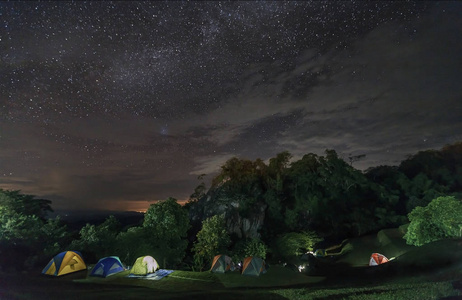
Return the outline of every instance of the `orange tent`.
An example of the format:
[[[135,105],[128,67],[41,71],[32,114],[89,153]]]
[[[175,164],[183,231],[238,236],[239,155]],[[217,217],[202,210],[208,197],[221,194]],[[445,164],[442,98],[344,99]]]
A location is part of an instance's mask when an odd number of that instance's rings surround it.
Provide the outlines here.
[[[370,258],[369,265],[370,266],[376,266],[385,263],[389,261],[385,256],[379,253],[373,253]]]
[[[244,259],[241,274],[244,275],[251,275],[258,276],[265,273],[267,268],[265,261],[263,259],[256,257],[248,257]]]
[[[213,260],[212,265],[210,271],[216,273],[224,273],[228,271],[233,271],[234,269],[234,265],[231,258],[229,256],[223,255],[216,255]]]

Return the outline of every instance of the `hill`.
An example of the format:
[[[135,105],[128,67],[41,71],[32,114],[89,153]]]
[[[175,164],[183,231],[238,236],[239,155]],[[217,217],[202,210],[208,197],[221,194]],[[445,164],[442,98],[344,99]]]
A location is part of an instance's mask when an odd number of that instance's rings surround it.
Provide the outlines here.
[[[54,217],[59,216],[64,223],[66,224],[70,231],[79,230],[88,223],[94,225],[98,225],[104,222],[106,218],[112,215],[120,222],[123,228],[134,225],[139,225],[143,220],[144,214],[139,212],[129,211],[67,211],[63,210],[54,212],[48,217]]]

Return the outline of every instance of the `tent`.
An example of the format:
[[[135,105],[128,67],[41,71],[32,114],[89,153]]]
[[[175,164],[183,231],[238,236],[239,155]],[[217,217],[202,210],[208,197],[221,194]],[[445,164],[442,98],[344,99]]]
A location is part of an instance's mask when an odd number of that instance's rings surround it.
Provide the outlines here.
[[[80,252],[76,251],[64,251],[54,256],[42,271],[42,275],[43,274],[54,276],[59,276],[74,272],[87,269],[87,267],[84,261]]]
[[[223,255],[216,255],[213,260],[212,265],[210,271],[216,273],[224,273],[227,271],[234,271],[235,268],[231,258],[229,256]]]
[[[256,257],[248,257],[244,259],[241,274],[244,275],[251,275],[258,276],[263,273],[263,274],[266,273],[266,264],[264,260],[260,258]]]
[[[317,249],[314,254],[317,257],[323,257],[327,256],[326,249]]]
[[[156,260],[151,256],[143,256],[138,258],[137,258],[131,270],[130,274],[141,275],[145,275],[149,273],[154,273],[158,268],[159,270],[159,266]]]
[[[110,256],[109,257],[105,257],[99,260],[95,266],[94,267],[90,275],[90,276],[107,277],[114,274],[124,271],[125,269],[118,256]]]
[[[385,256],[379,253],[373,253],[370,258],[369,265],[370,266],[376,266],[385,263],[389,261]]]

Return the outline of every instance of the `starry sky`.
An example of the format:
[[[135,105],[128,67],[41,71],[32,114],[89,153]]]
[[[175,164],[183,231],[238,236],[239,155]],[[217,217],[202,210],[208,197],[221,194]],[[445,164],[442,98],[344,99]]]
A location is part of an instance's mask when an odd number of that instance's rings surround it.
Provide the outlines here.
[[[367,155],[352,165],[361,170],[380,165],[396,165],[409,155],[421,150],[434,149],[462,140],[462,2],[382,2],[280,1],[196,2],[177,1],[155,2],[0,2],[0,188],[14,190],[52,200],[54,210],[146,210],[152,202],[170,197],[185,201],[200,182],[197,177],[204,173],[207,184],[225,161],[232,157],[266,160],[287,149],[296,160],[308,153],[323,155],[325,149],[333,149],[346,160],[351,156]]]

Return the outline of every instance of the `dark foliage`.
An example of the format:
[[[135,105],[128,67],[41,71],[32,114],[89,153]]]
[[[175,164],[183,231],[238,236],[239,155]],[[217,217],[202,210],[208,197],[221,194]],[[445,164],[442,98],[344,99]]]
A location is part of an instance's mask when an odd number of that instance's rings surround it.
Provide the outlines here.
[[[388,227],[398,226],[408,221],[407,214],[417,206],[425,206],[435,197],[447,195],[460,195],[462,191],[462,143],[457,143],[438,150],[423,151],[409,157],[398,166],[378,166],[362,172],[340,158],[334,150],[326,150],[325,155],[307,154],[297,161],[291,161],[290,152],[283,152],[270,159],[268,165],[259,159],[252,161],[244,159],[232,158],[223,165],[220,173],[213,179],[211,188],[204,194],[204,185],[200,186],[201,199],[196,192],[194,202],[190,204],[191,211],[205,199],[210,203],[220,203],[229,207],[237,207],[240,218],[252,218],[260,208],[265,208],[264,224],[258,229],[263,241],[267,243],[284,233],[313,230],[322,236],[332,238],[357,236]]]

